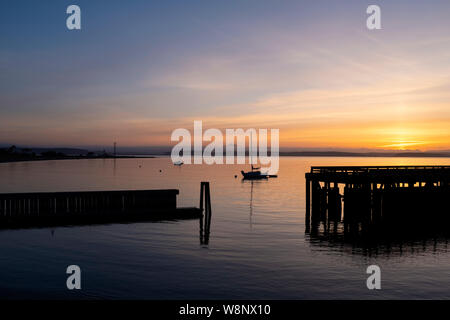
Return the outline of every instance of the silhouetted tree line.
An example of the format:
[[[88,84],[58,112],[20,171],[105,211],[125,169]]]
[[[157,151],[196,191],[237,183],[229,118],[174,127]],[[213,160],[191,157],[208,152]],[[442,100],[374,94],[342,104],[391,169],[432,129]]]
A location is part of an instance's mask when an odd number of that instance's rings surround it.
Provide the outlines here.
[[[7,148],[0,148],[0,162],[24,161],[33,160],[61,159],[71,159],[94,158],[106,158],[113,157],[104,151],[100,155],[93,152],[89,152],[84,155],[81,154],[77,156],[66,155],[65,153],[51,150],[44,151],[38,154],[29,148],[18,148],[14,145]]]
[[[7,148],[0,148],[0,161],[11,161],[30,160],[35,159],[38,155],[30,149],[28,148],[19,149],[14,145],[11,146]]]

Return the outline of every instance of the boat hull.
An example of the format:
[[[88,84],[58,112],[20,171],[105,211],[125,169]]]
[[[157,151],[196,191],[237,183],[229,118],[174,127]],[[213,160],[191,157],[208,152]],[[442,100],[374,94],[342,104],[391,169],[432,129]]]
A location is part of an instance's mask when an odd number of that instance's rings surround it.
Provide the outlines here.
[[[261,172],[260,171],[256,171],[248,172],[241,171],[241,173],[243,177],[243,179],[248,180],[256,180],[267,179],[268,177],[267,175],[261,174]]]

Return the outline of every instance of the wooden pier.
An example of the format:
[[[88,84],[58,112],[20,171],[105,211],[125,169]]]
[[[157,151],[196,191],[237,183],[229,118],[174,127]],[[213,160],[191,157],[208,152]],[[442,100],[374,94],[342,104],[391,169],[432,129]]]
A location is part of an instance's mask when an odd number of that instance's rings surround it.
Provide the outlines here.
[[[123,222],[143,220],[151,220],[197,218],[202,216],[202,211],[198,208],[177,208],[176,198],[180,191],[174,189],[167,190],[142,190],[108,191],[65,192],[45,193],[14,193],[0,194],[0,228],[5,227],[31,225],[103,223],[104,222]]]
[[[412,221],[424,227],[437,221],[450,222],[450,166],[377,166],[359,167],[311,167],[311,171],[305,175],[306,179],[306,224],[307,230],[321,221],[343,221],[346,228],[352,228],[358,230],[378,224],[393,225],[407,221]]]

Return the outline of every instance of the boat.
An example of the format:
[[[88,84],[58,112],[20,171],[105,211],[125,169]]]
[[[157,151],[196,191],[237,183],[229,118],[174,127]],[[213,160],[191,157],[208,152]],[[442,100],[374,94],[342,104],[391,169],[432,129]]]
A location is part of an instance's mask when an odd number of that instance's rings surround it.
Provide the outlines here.
[[[260,168],[254,168],[252,165],[252,171],[244,172],[242,169],[241,174],[243,175],[243,179],[250,180],[267,179],[269,176],[267,174],[263,174],[259,169]]]
[[[176,166],[181,166],[185,163],[182,161],[177,161],[172,163]]]
[[[260,171],[260,167],[254,167],[253,165],[251,148],[253,141],[252,136],[251,134],[250,141],[250,147],[249,152],[251,168],[251,171],[246,172],[242,170],[241,169],[241,173],[242,175],[244,180],[254,180],[267,179],[269,176],[265,174]]]

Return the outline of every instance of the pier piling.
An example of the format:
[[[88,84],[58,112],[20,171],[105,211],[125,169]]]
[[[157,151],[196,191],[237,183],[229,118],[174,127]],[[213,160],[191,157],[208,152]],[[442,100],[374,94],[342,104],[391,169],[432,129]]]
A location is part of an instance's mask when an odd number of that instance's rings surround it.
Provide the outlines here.
[[[200,243],[207,245],[209,242],[211,219],[212,212],[211,211],[210,186],[209,182],[201,182],[200,199],[200,208],[202,215],[200,218]]]
[[[307,231],[317,227],[322,221],[326,227],[330,221],[344,222],[344,230],[360,231],[366,228],[371,228],[375,225],[393,225],[397,223],[403,223],[406,219],[416,221],[425,225],[431,221],[450,222],[450,166],[395,166],[359,167],[353,166],[351,167],[311,167],[311,171],[306,174],[306,207],[305,222]]]

